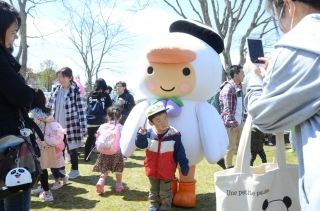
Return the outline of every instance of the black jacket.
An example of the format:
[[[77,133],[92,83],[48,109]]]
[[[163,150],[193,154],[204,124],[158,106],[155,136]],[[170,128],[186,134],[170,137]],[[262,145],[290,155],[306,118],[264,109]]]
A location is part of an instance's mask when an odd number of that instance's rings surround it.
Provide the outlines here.
[[[129,115],[131,111],[135,105],[135,103],[134,99],[132,95],[126,92],[125,92],[120,95],[116,95],[113,99],[113,104],[117,102],[119,98],[121,98],[126,101],[124,105],[123,103],[123,108],[121,114],[124,115]]]
[[[112,102],[109,94],[107,93],[103,93],[103,95],[102,96],[98,96],[98,94],[96,93],[91,92],[88,97],[87,100],[87,105],[88,105],[90,101],[89,100],[90,97],[95,98],[93,99],[100,98],[104,98],[104,104],[105,114],[106,116],[107,112],[108,107],[112,106]]]
[[[20,71],[21,66],[7,50],[0,46],[0,137],[4,135],[10,134],[14,134],[19,135],[19,128],[18,128],[21,124],[18,117],[17,112],[17,108],[22,108],[30,106],[32,102],[34,95],[34,90],[27,85],[25,83],[22,78],[18,74],[19,69]]]

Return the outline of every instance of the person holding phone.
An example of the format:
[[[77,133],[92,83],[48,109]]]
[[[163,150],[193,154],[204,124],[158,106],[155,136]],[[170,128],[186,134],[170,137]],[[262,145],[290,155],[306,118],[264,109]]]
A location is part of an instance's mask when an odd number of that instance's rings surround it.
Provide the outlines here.
[[[242,66],[238,65],[233,65],[229,70],[229,74],[231,78],[229,81],[225,81],[220,87],[221,90],[219,98],[219,102],[221,113],[221,117],[224,123],[228,133],[229,143],[226,154],[224,157],[224,166],[223,164],[223,160],[219,160],[218,163],[222,168],[233,168],[232,161],[233,155],[237,152],[242,130],[246,117],[243,102],[242,82],[244,78],[244,74]]]
[[[302,211],[319,210],[320,204],[320,169],[318,168],[320,159],[320,99],[320,41],[319,37],[320,31],[320,0],[301,0],[297,1],[291,0],[266,0],[266,8],[277,21],[280,29],[284,34],[276,44],[270,58],[259,58],[265,62],[265,67],[258,67],[251,62],[250,58],[247,58],[248,71],[250,76],[245,102],[248,112],[252,116],[253,122],[259,129],[266,133],[272,133],[285,130],[294,126],[296,134],[296,147],[299,163],[299,190],[301,209]]]

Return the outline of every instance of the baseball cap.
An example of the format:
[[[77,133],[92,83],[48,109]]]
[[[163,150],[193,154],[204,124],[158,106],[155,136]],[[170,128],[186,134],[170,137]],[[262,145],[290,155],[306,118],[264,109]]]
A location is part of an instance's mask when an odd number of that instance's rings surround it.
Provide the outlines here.
[[[157,102],[157,103],[152,105],[147,108],[146,116],[147,118],[151,116],[161,112],[164,111],[168,110],[170,108],[165,108],[162,102]]]

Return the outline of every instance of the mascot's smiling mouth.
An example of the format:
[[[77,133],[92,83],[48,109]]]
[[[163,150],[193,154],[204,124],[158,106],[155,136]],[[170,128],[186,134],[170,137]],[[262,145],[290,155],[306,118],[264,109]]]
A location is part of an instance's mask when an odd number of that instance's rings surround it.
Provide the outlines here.
[[[174,86],[173,88],[169,90],[165,89],[161,86],[160,87],[163,91],[170,92],[174,90],[175,88]]]

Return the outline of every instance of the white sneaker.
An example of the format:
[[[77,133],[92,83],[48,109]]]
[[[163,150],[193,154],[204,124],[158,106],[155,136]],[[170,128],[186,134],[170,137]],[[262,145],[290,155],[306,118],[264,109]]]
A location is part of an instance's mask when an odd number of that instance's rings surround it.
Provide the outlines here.
[[[78,177],[79,175],[80,177],[80,174],[78,170],[71,170],[68,176],[69,176],[69,179],[73,179]]]
[[[31,195],[38,195],[44,191],[42,187],[40,185],[37,189],[31,190]]]
[[[50,192],[47,194],[45,194],[44,190],[39,196],[40,199],[44,200],[49,202],[54,200],[52,193]]]
[[[66,185],[69,179],[69,175],[66,175],[63,179],[62,177],[63,185]]]
[[[61,183],[59,182],[55,182],[53,186],[52,185],[51,190],[56,190],[62,187]]]

